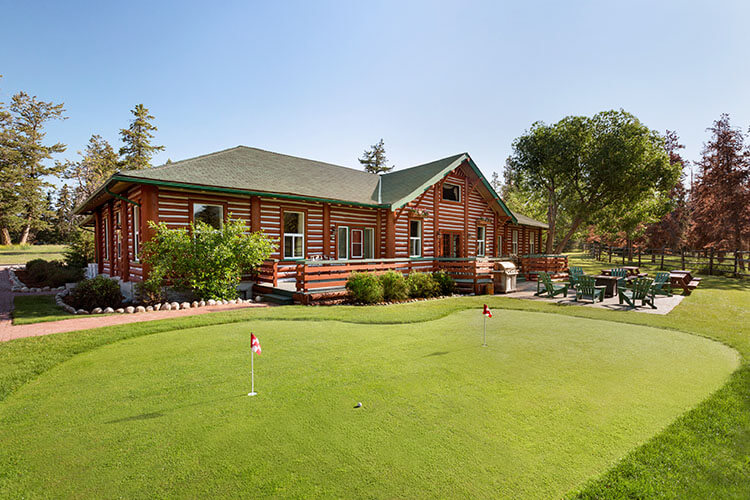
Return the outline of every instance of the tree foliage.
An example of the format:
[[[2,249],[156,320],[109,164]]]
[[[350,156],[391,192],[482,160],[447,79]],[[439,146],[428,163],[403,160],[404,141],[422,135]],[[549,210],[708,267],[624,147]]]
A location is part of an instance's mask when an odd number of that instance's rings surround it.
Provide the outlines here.
[[[679,176],[679,167],[671,165],[664,149],[664,138],[657,132],[650,130],[631,114],[621,110],[600,112],[590,118],[577,116],[567,117],[552,126],[536,122],[529,131],[514,142],[512,155],[508,163],[508,172],[511,182],[527,193],[542,197],[546,205],[549,228],[547,253],[560,253],[571,237],[584,224],[624,218],[629,210],[645,210],[656,193],[669,192]],[[564,226],[560,225],[563,212],[570,222]],[[556,248],[552,249],[552,241],[557,241]],[[558,231],[564,235],[556,240]]]
[[[140,170],[150,167],[150,159],[158,152],[164,150],[164,146],[151,144],[154,137],[153,133],[158,128],[150,122],[155,118],[143,104],[137,104],[131,112],[134,117],[128,128],[120,129],[120,134],[123,144],[119,151],[124,168],[134,170]]]
[[[358,160],[364,167],[367,172],[374,173],[383,173],[388,172],[393,169],[393,166],[389,167],[387,165],[387,161],[384,144],[384,140],[381,138],[379,142],[371,146],[371,148],[363,153],[363,156]]]
[[[71,162],[66,165],[66,177],[76,182],[74,198],[76,204],[81,203],[97,190],[118,168],[118,157],[112,146],[99,135],[93,134],[90,139],[84,152],[77,152],[82,158],[77,162]]]
[[[261,232],[246,234],[245,222],[239,220],[230,220],[218,230],[202,222],[191,226],[189,230],[183,229],[170,229],[163,223],[148,222],[156,234],[151,240],[144,242],[142,257],[145,264],[151,269],[146,286],[149,290],[159,289],[169,282],[174,288],[191,290],[202,299],[233,299],[237,297],[237,287],[244,273],[249,273],[267,259],[275,249],[275,245],[270,238]]]

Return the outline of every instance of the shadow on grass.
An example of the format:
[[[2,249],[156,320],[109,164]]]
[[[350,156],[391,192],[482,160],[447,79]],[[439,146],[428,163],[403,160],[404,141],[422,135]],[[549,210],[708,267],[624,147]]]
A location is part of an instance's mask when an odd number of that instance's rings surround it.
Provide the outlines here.
[[[236,395],[191,403],[182,405],[177,405],[167,409],[135,415],[107,421],[103,423],[109,424],[113,424],[137,421],[149,420],[159,418],[165,416],[165,414],[176,410],[198,406],[201,406],[248,396],[246,393]]]

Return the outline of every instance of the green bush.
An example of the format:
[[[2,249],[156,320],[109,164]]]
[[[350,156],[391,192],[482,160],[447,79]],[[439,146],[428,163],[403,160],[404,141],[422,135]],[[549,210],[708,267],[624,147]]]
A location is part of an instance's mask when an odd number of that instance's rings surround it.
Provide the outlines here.
[[[432,273],[432,279],[438,284],[439,295],[444,296],[452,295],[455,291],[455,282],[451,276],[444,271],[437,271]]]
[[[95,261],[95,246],[93,233],[88,231],[78,230],[75,234],[64,252],[65,261],[68,266],[75,268],[85,268],[90,263]]]
[[[354,272],[349,277],[346,284],[346,288],[354,302],[369,304],[381,302],[383,299],[383,286],[377,276],[369,273],[362,273]]]
[[[72,290],[67,302],[77,309],[84,309],[89,311],[97,307],[103,308],[110,307],[115,308],[120,307],[124,299],[117,281],[100,276],[94,278],[82,281]]]
[[[240,282],[242,275],[250,272],[270,256],[275,247],[271,239],[261,232],[246,234],[245,221],[235,219],[227,222],[218,230],[202,222],[191,226],[189,230],[181,229],[169,229],[165,223],[156,224],[148,222],[155,231],[155,236],[143,244],[142,259],[152,270],[145,286],[154,291],[170,283],[175,289],[188,289],[201,299],[233,299],[238,296],[236,288]]]
[[[383,299],[386,301],[399,301],[406,300],[409,295],[406,280],[400,272],[393,271],[389,271],[379,277],[383,292]]]
[[[25,269],[27,274],[29,278],[35,281],[42,281],[46,276],[51,263],[43,259],[35,259],[26,263]],[[41,277],[43,279],[38,279]]]
[[[406,280],[409,292],[409,296],[413,298],[428,298],[437,296],[439,292],[439,286],[429,273],[414,272],[409,275]]]
[[[46,261],[42,259],[34,259],[26,264],[26,272],[29,282],[27,285],[57,287],[69,282],[75,282],[80,281],[83,277],[84,273],[83,269],[66,266],[61,261]]]
[[[157,278],[158,279],[151,279],[137,283],[136,286],[136,298],[138,302],[147,305],[153,305],[162,302],[165,298],[164,290],[162,286],[162,280]],[[153,270],[151,276],[153,278]]]

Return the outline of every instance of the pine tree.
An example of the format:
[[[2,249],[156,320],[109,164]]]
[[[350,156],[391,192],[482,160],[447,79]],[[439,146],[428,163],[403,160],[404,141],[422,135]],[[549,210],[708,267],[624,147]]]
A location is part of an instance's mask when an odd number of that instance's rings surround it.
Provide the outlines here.
[[[157,127],[150,122],[156,117],[149,114],[149,110],[142,104],[137,104],[131,112],[134,116],[128,128],[120,130],[120,135],[124,144],[119,151],[121,157],[121,161],[125,169],[138,170],[149,168],[151,159],[156,153],[165,149],[164,146],[157,146],[150,144],[154,136],[152,132],[157,130]]]
[[[118,170],[118,158],[112,146],[100,136],[95,134],[91,136],[85,152],[78,152],[82,157],[80,161],[66,164],[66,177],[75,180],[77,183],[73,197],[74,203],[81,203],[92,194],[113,174]]]
[[[377,174],[388,172],[394,168],[393,166],[389,167],[386,165],[387,161],[383,139],[381,137],[380,141],[364,152],[362,157],[357,160],[364,166],[364,169],[368,172]]]
[[[746,148],[744,142],[745,137],[740,129],[732,127],[728,114],[722,114],[709,130],[712,134],[711,139],[704,146],[701,159],[697,164],[700,170],[691,195],[692,219],[690,232],[693,242],[701,247],[727,250],[744,250],[750,237],[750,152]]]
[[[0,244],[7,245],[12,244],[10,231],[18,220],[18,216],[21,212],[20,199],[18,195],[17,188],[21,181],[21,165],[20,156],[18,152],[16,132],[12,125],[13,121],[11,113],[6,108],[4,102],[0,101]]]
[[[689,211],[687,201],[687,193],[684,185],[685,179],[684,167],[686,163],[678,151],[686,147],[679,142],[679,138],[675,132],[667,130],[665,136],[665,148],[669,156],[670,165],[679,165],[682,170],[680,178],[671,191],[669,196],[672,204],[672,210],[658,222],[648,226],[645,233],[647,244],[652,248],[668,247],[673,248],[680,248],[685,244],[686,232],[689,226]]]
[[[20,244],[27,243],[32,229],[42,229],[46,226],[44,219],[49,215],[46,200],[46,189],[53,187],[45,178],[61,173],[64,167],[58,163],[50,166],[45,160],[50,160],[54,154],[65,152],[66,146],[61,143],[46,145],[44,127],[48,121],[64,119],[64,105],[38,100],[36,96],[30,96],[24,92],[19,92],[12,97],[10,108],[10,132],[12,136],[9,154],[13,163],[12,169],[17,169],[16,193],[18,198],[16,210],[7,216],[7,225],[19,227],[21,231]]]

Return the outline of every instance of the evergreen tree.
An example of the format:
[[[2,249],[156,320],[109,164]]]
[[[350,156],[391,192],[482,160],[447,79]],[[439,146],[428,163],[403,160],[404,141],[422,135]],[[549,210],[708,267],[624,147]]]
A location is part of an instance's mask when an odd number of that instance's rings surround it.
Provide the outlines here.
[[[362,157],[357,160],[364,166],[364,168],[367,172],[374,173],[383,173],[388,172],[393,169],[393,166],[389,167],[386,165],[387,161],[383,139],[381,137],[380,141],[364,152]]]
[[[158,128],[150,122],[156,117],[149,114],[149,110],[142,104],[137,104],[131,112],[134,117],[128,128],[120,130],[120,135],[124,144],[119,151],[121,157],[121,161],[125,169],[138,170],[149,168],[151,158],[158,152],[164,150],[164,146],[160,146],[152,145],[151,141],[155,136],[151,133]]]
[[[0,101],[0,244],[7,245],[12,244],[10,231],[17,222],[21,209],[17,188],[21,181],[21,163],[17,145],[17,139],[11,114],[6,108],[4,102]]]
[[[76,196],[72,189],[65,183],[58,193],[55,211],[55,217],[58,241],[69,243],[77,230],[77,218],[73,213],[76,206]]]
[[[692,222],[690,230],[692,241],[699,246],[727,250],[744,250],[750,237],[750,153],[744,145],[744,136],[741,130],[730,125],[730,120],[728,114],[724,114],[708,129],[712,134],[711,139],[704,146],[701,159],[698,163],[699,173],[691,194]]]
[[[45,218],[49,216],[45,190],[54,187],[45,178],[61,173],[64,167],[59,164],[48,165],[46,161],[51,159],[53,155],[65,151],[66,147],[62,142],[48,145],[44,142],[45,136],[44,127],[48,121],[65,119],[63,105],[38,100],[36,96],[30,96],[24,92],[19,92],[12,97],[10,108],[10,134],[12,138],[8,154],[13,162],[12,169],[17,171],[16,194],[18,198],[16,209],[13,213],[7,214],[5,223],[10,227],[19,227],[21,231],[20,244],[28,243],[31,230],[37,230],[46,228]]]
[[[117,155],[111,145],[99,135],[92,135],[84,153],[78,152],[82,157],[80,161],[66,164],[66,177],[75,180],[77,184],[73,196],[74,203],[81,203],[92,194],[113,174],[117,171],[118,165]]]

